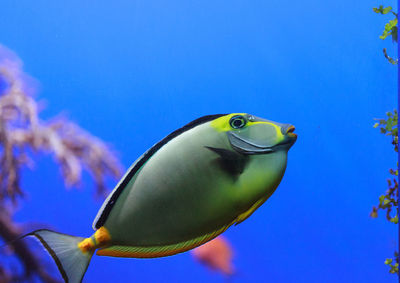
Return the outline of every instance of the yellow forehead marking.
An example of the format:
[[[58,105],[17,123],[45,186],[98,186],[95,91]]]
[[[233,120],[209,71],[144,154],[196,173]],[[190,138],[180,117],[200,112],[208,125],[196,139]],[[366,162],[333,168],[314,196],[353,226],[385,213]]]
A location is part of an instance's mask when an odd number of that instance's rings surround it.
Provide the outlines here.
[[[216,119],[211,122],[211,126],[220,132],[228,131],[232,130],[231,125],[230,127],[229,121],[233,116],[240,115],[245,115],[245,113],[232,113],[234,114],[229,114]]]
[[[211,122],[211,126],[219,132],[224,132],[233,130],[235,129],[232,129],[229,122],[232,117],[238,115],[246,115],[246,113],[233,113],[221,117],[216,119]],[[258,124],[267,124],[274,127],[276,131],[277,139],[277,143],[285,138],[281,132],[281,128],[277,125],[273,123],[265,121],[259,121],[251,122],[253,121],[248,121],[246,126],[250,126]]]

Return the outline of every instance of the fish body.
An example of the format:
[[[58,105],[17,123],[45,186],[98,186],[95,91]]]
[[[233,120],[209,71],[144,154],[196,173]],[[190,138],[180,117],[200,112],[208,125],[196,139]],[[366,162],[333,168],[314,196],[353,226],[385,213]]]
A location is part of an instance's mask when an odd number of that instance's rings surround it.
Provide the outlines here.
[[[205,116],[194,121],[172,133],[151,148],[136,161],[104,202],[93,224],[96,231],[91,238],[78,238],[45,230],[32,232],[45,246],[55,260],[65,280],[71,282],[80,282],[88,265],[91,256],[97,249],[97,254],[105,256],[149,258],[171,255],[194,248],[214,238],[223,232],[230,226],[241,222],[247,218],[273,194],[283,177],[287,162],[287,152],[296,140],[293,126],[274,122],[243,113]],[[66,238],[71,244],[71,255],[62,255],[62,260],[57,250],[57,243],[52,247],[49,243],[58,242],[65,247]],[[76,258],[74,265],[80,263],[79,268],[66,267],[69,259]]]

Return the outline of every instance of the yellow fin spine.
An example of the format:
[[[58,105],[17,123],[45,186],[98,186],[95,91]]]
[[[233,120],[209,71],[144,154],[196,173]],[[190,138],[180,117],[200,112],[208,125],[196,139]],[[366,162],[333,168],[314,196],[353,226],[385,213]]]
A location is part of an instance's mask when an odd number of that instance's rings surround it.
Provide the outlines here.
[[[111,241],[111,236],[108,230],[103,226],[96,230],[96,231],[94,235],[94,240],[95,238],[96,245],[101,246],[103,246],[107,244]]]
[[[79,249],[84,253],[90,252],[94,250],[96,246],[92,238],[86,238],[77,244]]]
[[[93,236],[83,239],[82,241],[77,244],[79,249],[84,253],[88,252],[92,252],[97,248],[106,246],[111,241],[111,237],[110,234],[107,229],[103,226],[96,230],[96,231]]]

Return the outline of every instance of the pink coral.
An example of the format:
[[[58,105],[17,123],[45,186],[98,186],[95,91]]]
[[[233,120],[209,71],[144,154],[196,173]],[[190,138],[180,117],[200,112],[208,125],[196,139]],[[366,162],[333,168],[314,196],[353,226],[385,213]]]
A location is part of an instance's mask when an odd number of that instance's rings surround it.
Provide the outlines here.
[[[225,237],[219,236],[213,240],[197,248],[192,251],[192,255],[198,260],[210,268],[221,272],[226,275],[232,275],[234,272],[233,263],[232,265],[233,252],[231,247],[229,243]]]

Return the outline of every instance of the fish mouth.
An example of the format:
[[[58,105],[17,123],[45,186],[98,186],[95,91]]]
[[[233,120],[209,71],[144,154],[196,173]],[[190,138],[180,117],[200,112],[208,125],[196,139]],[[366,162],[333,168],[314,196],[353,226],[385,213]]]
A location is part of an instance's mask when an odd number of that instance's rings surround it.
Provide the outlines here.
[[[295,128],[292,124],[285,129],[286,131],[286,133],[284,133],[284,140],[280,143],[275,146],[276,147],[284,146],[288,146],[290,147],[296,142],[297,138],[297,134],[294,133],[295,129]]]
[[[295,129],[296,128],[292,125],[290,126],[289,126],[286,132],[286,133],[289,137],[293,137],[297,138],[297,134],[294,133]]]

